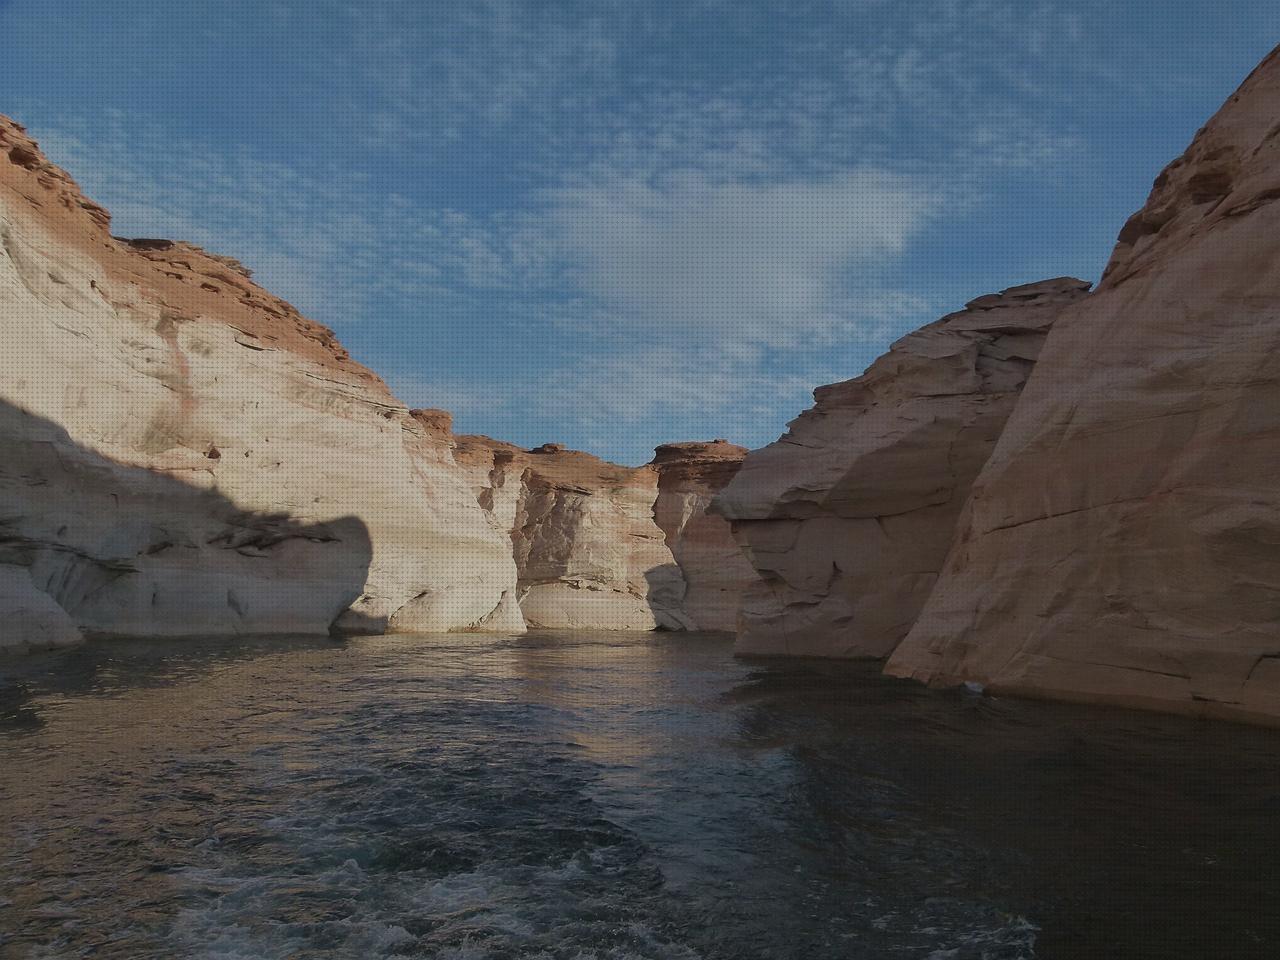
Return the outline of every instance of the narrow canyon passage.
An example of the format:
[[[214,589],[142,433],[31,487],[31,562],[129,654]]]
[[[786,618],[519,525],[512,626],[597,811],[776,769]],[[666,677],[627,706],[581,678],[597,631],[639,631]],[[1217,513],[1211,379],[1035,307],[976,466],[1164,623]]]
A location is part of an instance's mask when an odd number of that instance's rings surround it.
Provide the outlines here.
[[[733,660],[730,638],[710,634],[531,633],[526,636],[453,636],[100,643],[12,662],[0,691],[0,958],[52,957],[837,958],[1203,957],[1207,942],[1223,957],[1274,957],[1280,947],[1280,920],[1268,907],[1280,873],[1270,852],[1280,843],[1280,732],[1169,717],[967,696],[876,676],[874,665]]]

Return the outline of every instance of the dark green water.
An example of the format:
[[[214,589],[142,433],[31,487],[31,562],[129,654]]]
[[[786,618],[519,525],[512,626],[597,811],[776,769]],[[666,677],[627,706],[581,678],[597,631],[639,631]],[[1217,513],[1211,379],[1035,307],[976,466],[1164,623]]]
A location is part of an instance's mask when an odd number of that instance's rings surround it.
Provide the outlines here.
[[[1280,737],[1275,732],[1170,718],[938,693],[877,677],[872,667],[734,661],[725,637],[596,634],[152,643],[112,642],[0,666],[0,958],[307,958],[312,957],[589,958],[1157,958],[1280,957]]]

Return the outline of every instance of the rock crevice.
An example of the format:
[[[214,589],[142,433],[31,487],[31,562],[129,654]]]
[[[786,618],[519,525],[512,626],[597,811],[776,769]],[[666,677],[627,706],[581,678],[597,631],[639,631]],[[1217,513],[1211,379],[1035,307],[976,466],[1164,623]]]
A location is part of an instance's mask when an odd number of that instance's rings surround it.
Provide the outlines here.
[[[467,470],[476,499],[495,528],[509,537],[518,575],[516,594],[523,617],[529,627],[554,629],[683,630],[696,626],[685,612],[685,578],[653,514],[658,492],[658,472],[652,467],[627,468],[551,443],[527,450],[485,437],[462,435],[455,439],[456,460]]]
[[[743,594],[757,578],[752,566],[736,545],[727,521],[708,510],[714,498],[737,474],[747,453],[747,449],[719,439],[710,442],[668,443],[657,448],[652,464],[658,475],[658,491],[653,510],[654,518],[687,582],[683,610],[699,630],[735,631]]]

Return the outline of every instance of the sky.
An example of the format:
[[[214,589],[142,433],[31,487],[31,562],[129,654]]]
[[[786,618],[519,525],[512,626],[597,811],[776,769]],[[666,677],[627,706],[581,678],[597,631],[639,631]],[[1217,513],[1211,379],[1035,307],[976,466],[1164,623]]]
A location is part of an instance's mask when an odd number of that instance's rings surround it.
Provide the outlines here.
[[[659,442],[724,437],[754,448],[775,439],[810,401],[813,387],[856,376],[898,337],[986,292],[1057,275],[1097,280],[1122,222],[1141,205],[1154,178],[1280,38],[1270,0],[682,0],[204,0],[0,0],[0,110],[18,119],[112,216],[115,234],[189,240],[244,261],[262,284],[328,326],[409,405],[452,409],[457,432],[488,434],[527,446],[556,441],[626,463],[645,463]]]

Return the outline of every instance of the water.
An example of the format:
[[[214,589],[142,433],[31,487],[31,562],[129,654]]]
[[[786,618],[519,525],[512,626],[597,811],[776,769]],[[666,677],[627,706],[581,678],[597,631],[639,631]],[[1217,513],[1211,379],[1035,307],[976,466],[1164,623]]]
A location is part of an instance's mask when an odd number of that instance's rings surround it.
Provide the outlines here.
[[[733,661],[727,639],[711,636],[564,635],[101,643],[71,652],[0,663],[0,958],[201,958],[763,958],[1239,958],[1280,956],[1280,734],[1246,727],[936,692],[879,678],[870,666]]]

